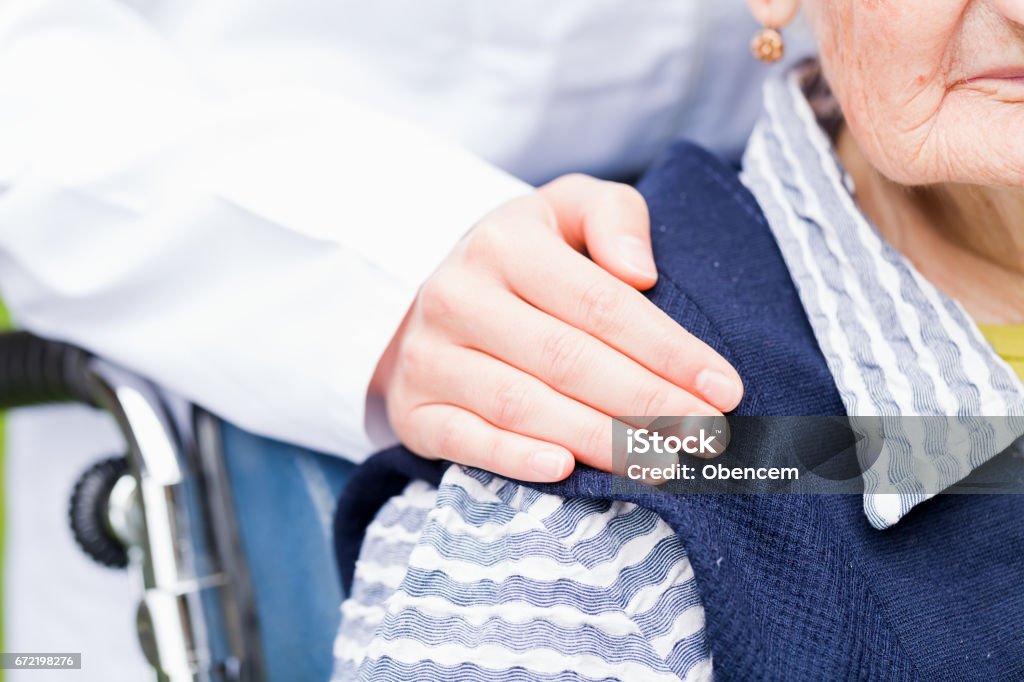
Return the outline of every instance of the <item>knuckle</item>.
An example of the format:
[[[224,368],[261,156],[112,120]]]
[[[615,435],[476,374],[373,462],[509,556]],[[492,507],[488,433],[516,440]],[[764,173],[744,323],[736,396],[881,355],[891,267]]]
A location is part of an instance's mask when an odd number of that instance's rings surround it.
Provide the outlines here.
[[[592,177],[580,172],[572,172],[560,176],[550,182],[547,186],[555,191],[564,189],[568,190],[582,188],[596,181]]]
[[[634,416],[663,416],[665,408],[668,406],[668,397],[665,391],[658,386],[647,384],[638,389],[632,404],[640,411],[636,412]]]
[[[489,263],[500,257],[506,247],[509,230],[504,220],[493,218],[484,221],[477,225],[468,235],[464,244],[464,256],[466,261],[472,263]]]
[[[433,448],[433,426],[428,415],[420,405],[416,396],[407,391],[401,391],[393,400],[389,397],[386,405],[387,417],[396,436],[414,452],[425,457],[437,457],[437,453]]]
[[[604,182],[586,174],[575,172],[559,176],[540,188],[540,193],[550,199],[571,199],[575,197],[586,197],[589,204],[600,198],[600,189]]]
[[[463,295],[458,284],[453,277],[443,272],[438,272],[423,284],[419,293],[419,303],[424,317],[429,320],[446,319],[456,314],[461,304]]]
[[[574,383],[584,370],[585,350],[584,346],[577,334],[572,329],[563,329],[550,334],[545,338],[540,351],[544,370],[547,376],[558,386]]]
[[[496,422],[506,428],[517,429],[525,423],[529,417],[531,408],[530,389],[527,380],[518,378],[509,381],[499,387],[494,396],[494,413]]]
[[[673,416],[688,417],[694,415],[699,401],[692,398],[688,393],[683,393],[679,395],[667,398],[658,416]]]
[[[512,456],[512,450],[509,437],[505,437],[501,434],[496,434],[490,440],[482,456],[481,467],[492,472],[499,472],[504,469],[504,465]]]
[[[452,416],[439,421],[437,425],[438,431],[435,440],[435,452],[436,456],[447,459],[455,460],[459,459],[462,443],[462,431],[456,417]]]
[[[611,449],[609,445],[611,426],[610,422],[587,428],[580,434],[579,445],[581,451],[590,455],[598,457],[611,456]]]
[[[642,208],[646,209],[646,201],[641,193],[635,188],[626,184],[613,182],[609,184],[609,192],[615,201],[619,202],[632,208]]]
[[[413,339],[409,339],[399,347],[397,365],[403,374],[416,374],[433,365],[433,351],[428,345],[420,341]]]
[[[579,298],[580,315],[599,336],[620,334],[624,328],[620,317],[623,303],[621,294],[601,281],[589,285],[584,289]]]
[[[657,359],[659,367],[668,368],[675,372],[685,372],[692,364],[695,359],[699,361],[701,359],[693,357],[692,349],[688,348],[686,343],[667,335],[652,339],[657,353]]]

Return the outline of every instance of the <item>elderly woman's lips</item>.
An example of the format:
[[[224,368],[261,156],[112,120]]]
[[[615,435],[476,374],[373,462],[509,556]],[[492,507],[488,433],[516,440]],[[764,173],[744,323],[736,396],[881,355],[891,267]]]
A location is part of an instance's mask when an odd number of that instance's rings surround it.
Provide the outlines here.
[[[1024,66],[1019,67],[1015,67],[995,69],[983,72],[959,82],[956,86],[987,96],[992,97],[1002,102],[1017,105],[1024,103]]]
[[[969,83],[988,80],[993,81],[1014,81],[1019,82],[1024,81],[1024,66],[1018,67],[1008,67],[990,70],[973,76],[964,80],[965,83]]]

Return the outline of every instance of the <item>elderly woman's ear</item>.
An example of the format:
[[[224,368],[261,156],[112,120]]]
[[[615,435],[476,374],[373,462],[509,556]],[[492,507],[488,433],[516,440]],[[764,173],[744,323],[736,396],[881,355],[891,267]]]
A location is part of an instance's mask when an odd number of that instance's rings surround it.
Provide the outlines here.
[[[779,29],[789,24],[795,16],[800,4],[800,0],[746,0],[751,12],[756,21],[766,28]]]

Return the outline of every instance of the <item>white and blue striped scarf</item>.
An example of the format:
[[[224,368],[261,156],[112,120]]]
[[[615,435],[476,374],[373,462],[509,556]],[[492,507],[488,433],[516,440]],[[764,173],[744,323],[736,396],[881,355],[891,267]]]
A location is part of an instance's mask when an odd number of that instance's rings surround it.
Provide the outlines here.
[[[777,241],[847,411],[857,426],[858,416],[877,457],[865,475],[864,511],[874,527],[885,528],[897,523],[915,505],[963,479],[976,468],[1010,446],[1024,431],[1024,389],[1012,370],[992,349],[963,308],[924,278],[910,262],[885,241],[855,204],[853,184],[838,162],[831,143],[817,121],[801,85],[799,70],[768,83],[765,88],[765,111],[748,144],[742,178],[762,208]]]

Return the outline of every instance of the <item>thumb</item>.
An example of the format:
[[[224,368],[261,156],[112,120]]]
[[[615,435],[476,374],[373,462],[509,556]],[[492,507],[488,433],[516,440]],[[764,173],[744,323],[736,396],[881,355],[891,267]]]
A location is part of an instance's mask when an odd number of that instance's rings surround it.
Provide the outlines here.
[[[580,173],[561,177],[541,187],[539,191],[554,211],[560,231],[568,243],[578,250],[586,252],[592,260],[619,279],[640,290],[647,290],[655,284],[657,275],[650,239],[650,220],[646,202],[640,193],[629,185],[600,180]]]

